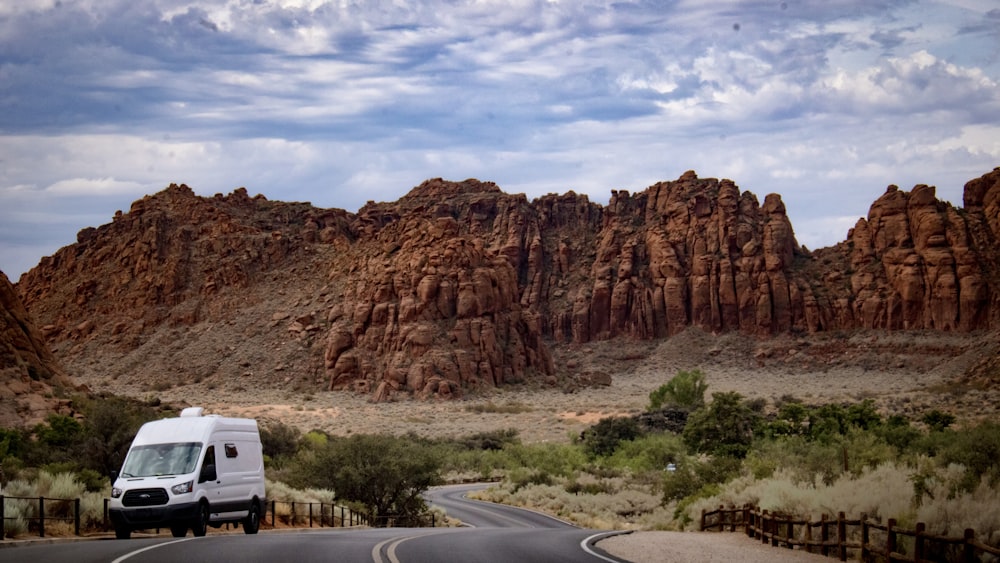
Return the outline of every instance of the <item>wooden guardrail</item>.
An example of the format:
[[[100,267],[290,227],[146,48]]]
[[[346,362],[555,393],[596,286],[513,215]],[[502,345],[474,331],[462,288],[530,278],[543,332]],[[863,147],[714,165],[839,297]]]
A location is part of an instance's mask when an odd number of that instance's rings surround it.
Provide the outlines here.
[[[917,563],[936,561],[951,561],[970,563],[981,561],[983,555],[1000,556],[1000,547],[988,545],[977,539],[974,530],[966,529],[962,538],[928,534],[924,523],[918,523],[914,530],[899,528],[895,519],[889,519],[885,525],[871,520],[864,514],[858,519],[847,519],[844,512],[839,512],[835,520],[823,515],[819,521],[809,521],[747,505],[741,508],[719,506],[717,510],[701,512],[700,530],[735,531],[742,528],[749,537],[776,547],[797,548],[810,553],[816,553],[846,561],[849,555],[864,562]]]

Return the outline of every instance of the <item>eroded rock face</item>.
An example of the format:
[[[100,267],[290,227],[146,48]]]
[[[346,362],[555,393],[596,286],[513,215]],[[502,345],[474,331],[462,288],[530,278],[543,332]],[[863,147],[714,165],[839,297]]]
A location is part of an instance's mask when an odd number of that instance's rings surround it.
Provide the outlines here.
[[[782,333],[856,329],[969,331],[997,327],[1000,263],[996,241],[1000,223],[1000,170],[967,183],[964,210],[936,200],[934,187],[918,186],[907,192],[891,186],[841,244],[812,252],[799,246],[779,195],[768,194],[762,202],[727,179],[698,178],[694,171],[634,194],[614,190],[606,207],[572,192],[529,200],[488,182],[428,180],[394,203],[369,203],[356,213],[249,197],[244,189],[210,198],[196,196],[187,186],[177,185],[138,201],[110,224],[80,232],[78,242],[45,259],[18,283],[23,300],[69,366],[81,358],[125,365],[124,357],[137,349],[180,372],[200,369],[207,378],[236,371],[239,376],[356,390],[386,401],[398,396],[451,398],[476,389],[531,379],[555,386],[575,368],[553,365],[550,348],[613,338],[664,339],[693,326],[712,332],[738,331],[762,337]],[[154,346],[162,327],[196,328],[221,343],[214,348],[226,358],[207,366],[183,351]]]
[[[535,314],[523,305],[519,269],[530,271],[530,237],[538,237],[525,197],[503,194],[494,184],[471,181],[456,183],[435,179],[421,184],[396,204],[369,204],[358,212],[359,254],[346,276],[343,304],[329,316],[331,321],[324,357],[330,388],[349,388],[374,392],[375,400],[385,400],[400,392],[423,397],[459,397],[463,390],[497,386],[553,374],[554,367]]]
[[[50,413],[58,411],[66,406],[66,402],[53,398],[54,390],[72,390],[72,383],[46,345],[42,334],[32,321],[8,278],[0,271],[0,427],[30,426],[40,422]]]

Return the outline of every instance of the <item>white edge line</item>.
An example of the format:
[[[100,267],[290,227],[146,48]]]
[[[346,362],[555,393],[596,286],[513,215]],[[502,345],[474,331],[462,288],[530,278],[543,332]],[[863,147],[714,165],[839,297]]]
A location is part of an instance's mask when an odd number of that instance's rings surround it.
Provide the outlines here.
[[[587,553],[604,561],[607,561],[613,563],[620,563],[621,560],[617,559],[613,559],[600,554],[590,548],[590,543],[595,543],[601,539],[617,535],[628,534],[632,531],[613,531],[611,532],[603,532],[595,534],[581,540],[580,547]]]
[[[127,553],[113,560],[111,563],[120,563],[134,556],[147,551],[177,543],[188,541],[195,539],[194,536],[190,538],[186,538],[178,539],[164,543],[155,544],[150,546]]]

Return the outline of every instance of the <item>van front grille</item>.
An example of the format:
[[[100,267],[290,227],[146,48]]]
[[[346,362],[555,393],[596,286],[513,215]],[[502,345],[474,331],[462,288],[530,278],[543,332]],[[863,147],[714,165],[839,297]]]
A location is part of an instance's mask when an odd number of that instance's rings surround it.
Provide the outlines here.
[[[166,490],[161,488],[155,488],[153,489],[141,489],[128,491],[124,494],[121,505],[129,507],[166,505],[169,499]]]

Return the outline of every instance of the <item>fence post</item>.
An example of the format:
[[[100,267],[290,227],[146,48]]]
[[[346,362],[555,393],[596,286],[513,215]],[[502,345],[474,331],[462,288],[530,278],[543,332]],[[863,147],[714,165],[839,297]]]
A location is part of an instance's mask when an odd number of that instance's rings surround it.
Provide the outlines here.
[[[821,515],[821,540],[822,544],[821,549],[821,553],[824,557],[829,555],[829,547],[828,545],[829,537],[828,516],[825,513]]]
[[[791,516],[789,516],[789,520],[787,524],[787,540],[788,538],[787,547],[789,549],[794,549],[794,547],[791,540],[794,538],[794,522]]]
[[[40,496],[39,499],[39,537],[45,537],[45,524],[44,501],[44,497]]]
[[[760,516],[760,528],[761,532],[760,539],[763,544],[767,544],[768,542],[767,534],[768,530],[768,512],[766,509],[761,511]]]
[[[700,525],[700,531],[705,531],[706,517],[706,511],[704,508],[701,510]]]
[[[924,522],[917,522],[914,538],[914,557],[915,561],[921,561],[924,556],[924,535],[926,527]]]
[[[308,515],[309,527],[312,528],[313,526],[313,503],[309,501],[308,508]]]
[[[290,520],[292,528],[293,527],[295,527],[296,523],[295,524],[296,518],[295,503],[293,500],[291,503],[291,515]]]
[[[271,504],[271,513],[272,523],[271,521],[272,528],[274,528],[276,524],[275,515],[276,501],[272,499]]]
[[[897,542],[896,533],[893,528],[895,527],[897,523],[896,519],[890,518],[887,524],[887,532],[886,555],[887,561],[892,561],[891,554],[896,551],[896,544]]]
[[[5,499],[4,495],[0,494],[0,541],[3,541],[5,538]]]
[[[847,561],[847,550],[846,517],[845,513],[842,511],[838,513],[838,521],[837,525],[838,535],[839,561]]]
[[[968,528],[964,530],[963,557],[963,562],[971,563],[976,561],[975,554],[976,550],[973,544],[975,537],[975,530]]]
[[[74,527],[75,535],[78,536],[80,535],[80,521],[81,499],[77,497],[74,502]]]
[[[806,553],[811,553],[812,541],[812,524],[811,520],[806,520],[804,535],[804,549]]]
[[[862,513],[861,518],[861,561],[869,561],[869,550],[868,546],[870,537],[870,529],[868,523],[868,518],[866,513]]]

